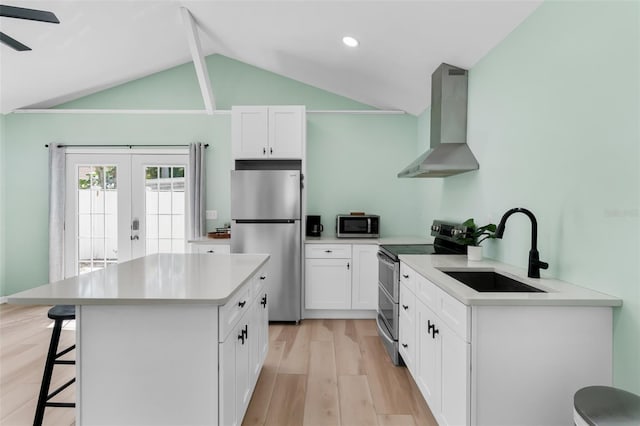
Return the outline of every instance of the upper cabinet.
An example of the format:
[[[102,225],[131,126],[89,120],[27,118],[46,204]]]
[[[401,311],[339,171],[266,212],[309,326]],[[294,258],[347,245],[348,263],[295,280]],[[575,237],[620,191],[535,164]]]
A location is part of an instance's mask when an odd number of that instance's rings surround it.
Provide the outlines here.
[[[306,127],[305,123],[306,115],[304,106],[233,106],[232,111],[232,159],[302,159],[304,150]]]

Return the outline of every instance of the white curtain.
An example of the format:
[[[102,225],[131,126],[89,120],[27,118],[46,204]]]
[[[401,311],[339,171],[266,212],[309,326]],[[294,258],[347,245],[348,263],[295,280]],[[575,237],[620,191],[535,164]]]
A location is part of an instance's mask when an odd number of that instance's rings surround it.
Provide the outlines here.
[[[64,279],[64,250],[65,186],[65,147],[59,147],[54,143],[50,143],[49,146],[49,282],[52,282]]]
[[[189,206],[189,220],[188,239],[196,239],[206,235],[205,209],[206,207],[205,181],[205,145],[202,143],[192,143],[189,147],[188,182]]]

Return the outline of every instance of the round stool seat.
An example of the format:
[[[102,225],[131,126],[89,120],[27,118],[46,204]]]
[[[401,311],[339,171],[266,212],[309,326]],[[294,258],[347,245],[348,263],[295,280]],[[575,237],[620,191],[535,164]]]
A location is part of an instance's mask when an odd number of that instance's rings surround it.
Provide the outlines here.
[[[575,412],[589,425],[597,426],[604,425],[629,426],[636,425],[640,425],[640,396],[634,394],[617,388],[606,386],[590,386],[581,389],[576,392],[574,396],[574,404]]]
[[[48,311],[48,318],[55,320],[75,320],[75,305],[57,305],[53,307]]]

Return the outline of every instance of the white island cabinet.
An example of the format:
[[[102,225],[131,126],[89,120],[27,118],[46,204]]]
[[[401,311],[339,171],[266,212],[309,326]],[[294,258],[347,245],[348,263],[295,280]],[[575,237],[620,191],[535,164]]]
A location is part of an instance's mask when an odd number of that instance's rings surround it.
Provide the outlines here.
[[[157,254],[110,266],[103,270],[49,284],[10,296],[9,303],[34,304],[76,304],[76,425],[175,425],[179,424],[216,425],[241,424],[268,347],[266,286],[269,279],[262,272],[269,255],[238,254],[213,256],[201,254]]]
[[[400,320],[400,352],[439,425],[470,425],[475,426],[518,425],[527,426],[572,424],[573,395],[580,388],[591,385],[612,385],[612,308],[621,305],[620,299],[567,283],[551,279],[530,279],[523,271],[494,261],[468,262],[465,256],[423,256],[401,255]],[[477,292],[445,274],[445,271],[494,271],[543,290],[544,293]]]

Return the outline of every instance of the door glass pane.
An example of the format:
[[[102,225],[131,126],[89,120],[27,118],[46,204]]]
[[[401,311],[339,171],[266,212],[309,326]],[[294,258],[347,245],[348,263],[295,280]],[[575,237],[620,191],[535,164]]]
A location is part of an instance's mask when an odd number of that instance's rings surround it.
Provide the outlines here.
[[[103,268],[109,263],[117,263],[117,193],[116,166],[108,165],[83,165],[78,167],[78,179],[77,192],[78,208],[77,225],[77,272],[81,274]]]
[[[179,253],[184,252],[185,218],[185,166],[168,165],[164,166],[145,166],[145,187],[146,191],[145,198],[146,240],[145,245],[147,254],[158,253]]]

